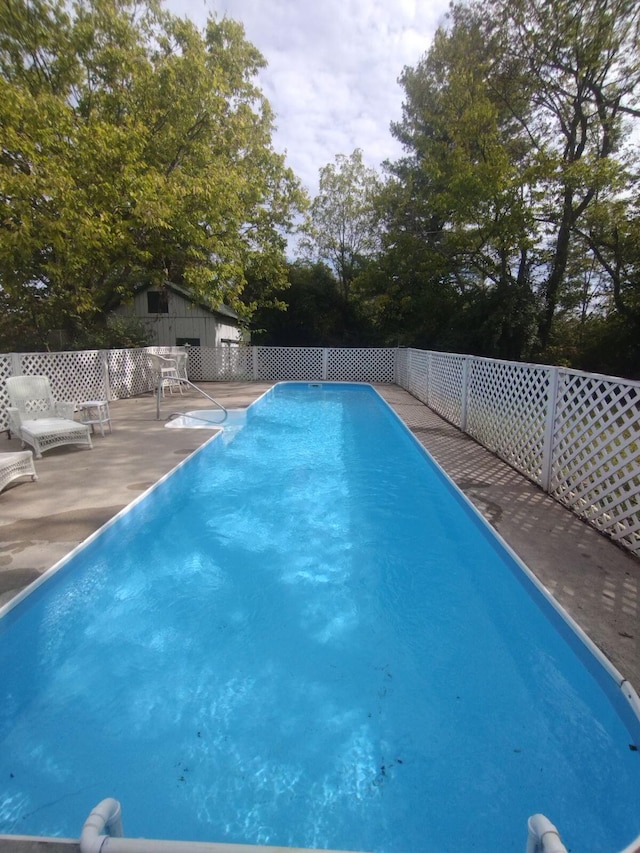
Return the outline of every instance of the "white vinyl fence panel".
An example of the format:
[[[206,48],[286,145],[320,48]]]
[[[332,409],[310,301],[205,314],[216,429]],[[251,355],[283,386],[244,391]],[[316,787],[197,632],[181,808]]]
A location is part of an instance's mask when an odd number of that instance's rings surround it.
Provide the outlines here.
[[[374,382],[394,382],[395,370],[395,350],[386,348],[333,348],[326,351],[326,367],[323,378],[329,381]]]
[[[554,422],[551,473],[549,488],[550,493],[590,523],[636,553],[640,553],[640,385],[602,376],[589,375],[571,371],[562,371],[559,379]]]
[[[188,374],[191,381],[251,381],[253,377],[253,351],[251,347],[243,346],[226,346],[213,348],[205,347],[188,347]]]
[[[323,376],[325,357],[325,349],[317,347],[260,347],[255,348],[255,356],[254,377],[262,381],[321,381]]]
[[[543,473],[545,432],[549,405],[549,370],[545,367],[471,358],[468,370],[466,431],[477,441],[498,454],[511,465],[541,485]]]
[[[466,357],[462,356],[439,353],[430,353],[428,363],[428,405],[444,418],[464,430],[464,401]]]

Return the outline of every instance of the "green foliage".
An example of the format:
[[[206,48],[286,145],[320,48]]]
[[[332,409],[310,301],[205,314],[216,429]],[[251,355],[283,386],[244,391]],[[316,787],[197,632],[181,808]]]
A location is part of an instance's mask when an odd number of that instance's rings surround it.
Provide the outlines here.
[[[346,301],[349,297],[353,283],[366,264],[367,260],[377,252],[380,242],[376,206],[376,198],[379,188],[379,180],[374,170],[364,166],[361,150],[357,149],[350,156],[336,155],[334,163],[325,165],[320,171],[318,194],[312,202],[306,240],[302,240],[302,247],[307,254],[327,264],[334,272],[339,282],[342,295]]]
[[[72,6],[60,0],[5,0],[0,7],[0,276],[4,301],[17,323],[30,326],[41,345],[46,345],[48,329],[64,329],[71,339],[88,327],[104,325],[104,317],[143,282],[160,283],[168,279],[190,286],[196,298],[207,296],[245,311],[242,295],[248,268],[260,268],[266,288],[279,286],[286,278],[285,237],[305,199],[293,174],[271,147],[272,113],[254,80],[265,60],[245,38],[240,23],[210,19],[204,32],[188,21],[171,15],[153,0],[78,0]]]
[[[526,92],[517,66],[502,74],[492,72],[497,40],[488,33],[479,9],[453,6],[451,29],[439,31],[429,52],[416,69],[405,69],[401,80],[406,92],[402,121],[392,128],[408,154],[390,167],[391,177],[381,198],[386,228],[384,240],[389,274],[403,296],[395,302],[405,305],[412,331],[407,342],[421,341],[431,346],[445,346],[509,358],[519,357],[530,344],[534,319],[530,256],[534,227],[527,203],[531,190],[528,184],[529,148],[514,124],[512,110],[505,108],[504,89],[525,104]]]
[[[634,184],[637,162],[624,150],[625,131],[640,115],[640,7],[630,0],[583,0],[577,5],[571,0],[492,0],[452,5],[447,28],[439,30],[428,53],[415,68],[405,68],[401,80],[405,93],[402,119],[392,129],[405,148],[405,157],[389,165],[390,179],[379,198],[384,222],[384,255],[377,283],[371,283],[388,336],[405,334],[405,342],[456,348],[506,358],[552,358],[554,354],[577,362],[587,343],[581,333],[568,336],[575,342],[563,349],[560,331],[587,328],[590,315],[619,316],[630,339],[638,324],[638,211]]]
[[[153,345],[154,341],[152,333],[138,318],[116,314],[109,314],[106,319],[106,323],[100,327],[93,326],[88,329],[79,331],[75,338],[67,348],[74,349],[102,349],[135,348]]]
[[[338,281],[330,269],[323,263],[310,264],[302,261],[297,261],[289,266],[289,286],[279,294],[279,301],[257,310],[253,323],[252,341],[257,344],[288,346],[339,346],[377,344],[379,339],[357,301],[344,299]]]

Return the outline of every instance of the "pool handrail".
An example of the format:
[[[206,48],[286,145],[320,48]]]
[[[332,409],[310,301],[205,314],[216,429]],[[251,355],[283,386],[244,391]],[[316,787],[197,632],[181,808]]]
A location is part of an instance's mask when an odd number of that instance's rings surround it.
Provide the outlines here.
[[[265,846],[230,843],[202,842],[137,838],[128,838],[123,836],[121,809],[119,801],[113,798],[106,798],[94,807],[83,826],[80,838],[80,853],[261,853],[337,853],[348,853],[348,851],[312,850],[305,848],[296,848],[276,846]]]
[[[223,421],[221,423],[225,421],[228,414],[227,409],[220,403],[188,379],[183,377],[174,377],[175,381],[181,382],[198,391],[201,395],[205,397],[216,406],[223,411],[224,415]],[[156,400],[157,404],[156,409],[156,419],[160,421],[160,404],[162,392],[162,381],[158,380],[156,388]]]

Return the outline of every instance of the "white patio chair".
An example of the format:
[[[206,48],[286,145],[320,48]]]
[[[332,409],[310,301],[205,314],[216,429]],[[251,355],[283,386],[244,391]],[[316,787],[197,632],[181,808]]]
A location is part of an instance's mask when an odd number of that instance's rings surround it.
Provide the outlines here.
[[[172,347],[168,356],[168,357],[176,360],[176,368],[179,379],[188,379],[188,355],[186,351],[183,347]]]
[[[34,449],[37,460],[41,458],[42,453],[55,447],[67,444],[80,444],[92,448],[89,426],[73,421],[74,403],[54,401],[48,377],[35,375],[13,376],[5,380],[10,403],[8,410],[10,432],[20,438],[23,446],[29,443]]]
[[[183,392],[178,371],[178,362],[175,355],[167,356],[163,356],[155,354],[148,354],[149,364],[153,374],[156,390],[159,384],[164,398],[164,389],[167,387],[172,395],[177,387],[181,395]]]
[[[31,451],[19,451],[17,452],[4,452],[0,453],[0,492],[11,482],[16,479],[21,477],[30,476],[33,482],[38,478],[33,463],[33,455]]]

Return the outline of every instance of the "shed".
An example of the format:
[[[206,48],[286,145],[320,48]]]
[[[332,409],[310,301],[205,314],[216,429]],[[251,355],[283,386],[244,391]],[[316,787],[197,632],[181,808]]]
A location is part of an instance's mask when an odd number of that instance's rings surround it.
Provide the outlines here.
[[[187,344],[194,346],[213,347],[228,345],[237,345],[245,340],[237,313],[223,304],[214,308],[203,301],[194,300],[189,290],[182,286],[168,281],[163,287],[146,286],[141,288],[135,293],[133,302],[120,306],[117,312],[124,316],[136,316],[153,334],[153,344],[157,346],[181,346]]]

